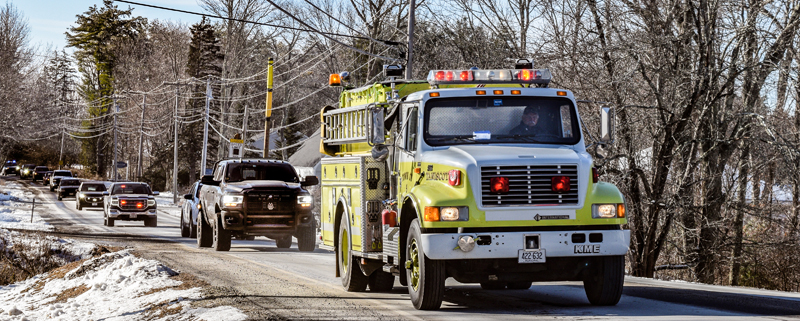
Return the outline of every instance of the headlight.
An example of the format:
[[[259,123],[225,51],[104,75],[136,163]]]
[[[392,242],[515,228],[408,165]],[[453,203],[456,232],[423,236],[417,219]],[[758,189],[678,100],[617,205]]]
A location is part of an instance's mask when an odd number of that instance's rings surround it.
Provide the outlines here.
[[[242,202],[243,202],[243,196],[239,195],[224,195],[222,199],[223,205],[226,207],[240,207]]]
[[[148,199],[147,204],[149,206],[155,206],[156,204],[156,200],[154,199]]]
[[[594,204],[592,208],[592,218],[625,218],[625,208],[624,204]]]
[[[313,197],[309,195],[302,195],[297,197],[297,203],[301,205],[301,207],[310,207],[313,201]]]
[[[112,197],[111,200],[111,205],[116,206],[120,205],[119,204],[119,199],[115,197]]]
[[[424,221],[468,221],[469,219],[468,207],[464,206],[459,207],[425,207],[424,212]]]
[[[78,193],[78,196],[80,199],[84,199],[85,197],[85,195],[81,193]]]

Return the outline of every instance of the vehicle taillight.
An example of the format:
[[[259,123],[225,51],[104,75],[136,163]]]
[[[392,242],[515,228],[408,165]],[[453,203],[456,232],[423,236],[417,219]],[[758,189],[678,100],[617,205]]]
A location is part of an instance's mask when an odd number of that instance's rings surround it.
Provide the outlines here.
[[[460,185],[460,181],[461,171],[456,169],[449,171],[449,182],[448,180],[449,185],[454,186],[458,186]]]
[[[596,167],[592,167],[592,171],[593,183],[595,183],[599,182],[599,173],[597,168]]]
[[[493,193],[507,193],[509,190],[509,179],[505,177],[494,177],[490,179],[490,191]]]
[[[568,192],[570,189],[570,178],[566,176],[556,176],[551,179],[551,185],[552,191],[557,192]]]

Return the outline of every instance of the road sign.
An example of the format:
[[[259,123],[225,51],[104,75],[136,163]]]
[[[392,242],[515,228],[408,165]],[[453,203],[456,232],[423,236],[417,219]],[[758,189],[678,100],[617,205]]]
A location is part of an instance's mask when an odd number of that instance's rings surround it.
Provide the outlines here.
[[[229,145],[229,157],[234,158],[241,157],[243,154],[243,143],[231,142]]]
[[[127,167],[127,163],[122,161],[118,161],[116,165],[118,169],[119,168],[125,168]]]
[[[243,144],[243,140],[241,139],[230,139],[231,144],[232,143]]]

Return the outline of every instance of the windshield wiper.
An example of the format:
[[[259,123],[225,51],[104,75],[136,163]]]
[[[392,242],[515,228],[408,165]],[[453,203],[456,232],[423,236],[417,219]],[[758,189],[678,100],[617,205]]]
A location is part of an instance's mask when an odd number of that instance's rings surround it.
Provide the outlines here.
[[[473,136],[451,136],[453,137],[436,138],[432,139],[432,140],[444,142],[450,141],[463,142],[474,142],[475,140]]]
[[[495,136],[495,138],[500,139],[513,139],[525,142],[537,143],[542,142],[534,137],[536,136],[526,135],[514,134],[512,135],[499,135]]]

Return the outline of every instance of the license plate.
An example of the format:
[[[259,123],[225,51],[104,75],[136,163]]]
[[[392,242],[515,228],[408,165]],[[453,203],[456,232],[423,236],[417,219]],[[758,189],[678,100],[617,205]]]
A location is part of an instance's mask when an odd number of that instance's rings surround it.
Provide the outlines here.
[[[130,218],[136,218],[137,216],[137,214],[133,213],[131,213],[130,216]]]
[[[76,193],[67,193],[71,196],[75,194]]]
[[[544,248],[536,251],[527,251],[520,249],[518,252],[518,263],[546,263],[546,254]]]
[[[92,203],[92,206],[96,206],[99,204],[97,203]]]

